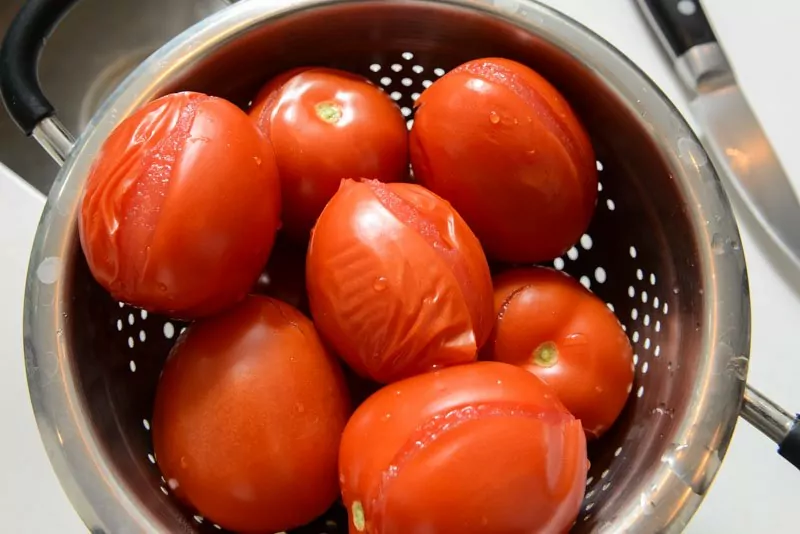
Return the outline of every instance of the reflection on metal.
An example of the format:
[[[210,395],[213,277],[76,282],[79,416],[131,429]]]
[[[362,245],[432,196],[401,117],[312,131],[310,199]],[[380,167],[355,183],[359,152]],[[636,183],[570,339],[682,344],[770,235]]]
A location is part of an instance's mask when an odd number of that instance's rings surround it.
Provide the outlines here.
[[[797,422],[796,418],[752,387],[748,386],[745,392],[742,410],[742,417],[776,443],[781,444]]]
[[[32,135],[44,149],[56,162],[61,167],[71,151],[74,144],[74,138],[61,123],[55,115],[44,119],[33,130]]]

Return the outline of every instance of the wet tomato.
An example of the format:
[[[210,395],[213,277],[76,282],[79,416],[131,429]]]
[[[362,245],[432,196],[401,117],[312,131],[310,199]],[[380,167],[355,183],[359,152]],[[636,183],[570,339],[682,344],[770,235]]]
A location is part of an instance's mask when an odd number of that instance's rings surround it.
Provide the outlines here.
[[[164,476],[178,496],[211,521],[236,532],[278,532],[306,524],[325,511],[338,497],[337,459],[340,437],[349,413],[349,398],[339,364],[321,343],[310,320],[289,305],[266,297],[254,296],[221,315],[196,322],[181,335],[168,360],[157,388],[152,428],[155,453]]]
[[[509,60],[489,58],[471,61],[458,67],[435,82],[416,101],[416,113],[410,136],[410,157],[416,181],[449,201],[464,218],[479,238],[490,258],[510,262],[534,262],[552,259],[560,255],[578,240],[589,224],[597,199],[597,174],[592,146],[586,132],[566,101],[551,84],[528,67]]]
[[[456,534],[471,533],[500,534],[565,533],[576,517],[583,497],[587,472],[586,439],[581,425],[561,404],[549,388],[536,377],[516,367],[495,362],[478,362],[420,375],[386,386],[364,402],[354,413],[344,431],[340,452],[340,483],[352,533],[383,534]]]
[[[389,97],[365,78],[342,71],[325,68],[299,68],[279,76],[268,83],[255,99],[250,115],[262,131],[266,133],[275,149],[284,203],[283,218],[285,232],[301,240],[307,240],[309,232],[323,208],[337,190],[342,178],[366,178],[392,182],[404,180],[408,175],[408,134],[405,121],[399,109]]]
[[[312,314],[321,334],[341,357],[360,375],[385,383],[441,367],[474,361],[478,350],[489,336],[492,320],[492,289],[488,265],[479,243],[466,224],[447,202],[418,185],[345,180],[320,217],[311,237],[306,265],[308,293]]]
[[[494,295],[497,318],[492,336],[481,356],[521,366],[535,374],[550,385],[570,412],[581,421],[588,437],[598,437],[610,427],[622,411],[632,387],[634,373],[631,344],[615,316],[601,300],[568,275],[548,268],[528,268],[508,271],[494,278]]]
[[[280,195],[275,159],[267,141],[242,111],[225,100],[196,93],[171,94],[151,102],[124,120],[103,144],[88,177],[80,211],[79,224],[81,244],[93,276],[115,299],[179,318],[193,318],[217,312],[244,298],[268,259],[279,223]]]

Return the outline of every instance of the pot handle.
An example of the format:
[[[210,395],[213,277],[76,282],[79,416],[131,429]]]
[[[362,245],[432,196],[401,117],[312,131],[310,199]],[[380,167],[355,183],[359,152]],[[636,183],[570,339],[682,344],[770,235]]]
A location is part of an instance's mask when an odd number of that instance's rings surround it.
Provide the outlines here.
[[[60,166],[75,144],[72,136],[56,117],[54,108],[42,91],[38,78],[38,64],[41,51],[47,38],[60,20],[77,0],[28,0],[18,12],[7,31],[0,50],[0,91],[4,103],[12,119],[27,136],[33,136]]]
[[[758,430],[778,444],[778,453],[800,470],[800,414],[793,416],[748,384],[745,389],[743,403],[740,415]]]

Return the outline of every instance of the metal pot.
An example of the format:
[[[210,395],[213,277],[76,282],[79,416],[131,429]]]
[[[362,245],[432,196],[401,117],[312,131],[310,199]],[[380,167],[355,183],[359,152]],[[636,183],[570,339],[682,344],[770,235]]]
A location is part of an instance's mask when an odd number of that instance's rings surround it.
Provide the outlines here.
[[[63,166],[48,199],[31,256],[25,300],[24,341],[29,388],[40,431],[55,470],[82,519],[97,533],[203,531],[209,523],[178,506],[158,471],[148,432],[153,395],[161,366],[181,325],[113,301],[91,278],[76,238],[76,218],[82,186],[96,152],[116,124],[142,104],[167,92],[186,89],[208,92],[244,104],[266,78],[293,66],[323,63],[368,75],[395,98],[411,120],[413,101],[436,77],[467,59],[492,55],[513,58],[535,67],[566,95],[589,130],[598,156],[602,188],[596,215],[585,241],[554,263],[579,278],[614,309],[630,335],[636,354],[636,377],[630,401],[617,425],[591,450],[592,467],[584,505],[573,532],[675,532],[683,528],[701,502],[725,454],[739,414],[780,444],[781,454],[800,467],[800,426],[797,420],[746,385],[750,327],[748,284],[736,222],[712,164],[688,125],[652,81],[600,37],[554,10],[528,0],[361,0],[300,1],[276,7],[275,2],[254,0],[238,3],[190,28],[153,54],[127,78],[101,108],[76,144],[64,129],[35,82],[36,57],[44,37],[71,1],[34,0],[22,11],[7,36],[2,51],[2,96],[21,129],[36,138]],[[341,510],[333,509],[327,517],[297,532],[345,532]]]

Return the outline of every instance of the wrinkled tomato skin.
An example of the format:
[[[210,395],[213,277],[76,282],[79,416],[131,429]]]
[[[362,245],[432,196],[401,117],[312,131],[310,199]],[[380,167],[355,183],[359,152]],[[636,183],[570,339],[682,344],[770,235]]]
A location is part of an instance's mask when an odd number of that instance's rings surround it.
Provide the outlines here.
[[[338,497],[337,458],[340,437],[350,411],[349,398],[337,360],[323,347],[310,320],[289,305],[267,297],[253,296],[224,314],[194,323],[181,335],[166,364],[157,389],[152,428],[154,451],[163,475],[178,496],[207,519],[233,531],[249,533],[278,532],[306,524],[324,512]]]
[[[345,180],[320,217],[310,240],[306,266],[308,295],[313,318],[321,334],[350,367],[362,376],[384,383],[450,365],[472,362],[490,333],[492,320],[492,290],[488,264],[478,241],[464,222],[448,203],[418,185],[401,183],[385,184],[375,181],[359,182]]]
[[[420,375],[386,386],[368,399],[355,411],[344,431],[340,452],[340,482],[351,534],[532,534],[560,534],[568,530],[578,513],[583,496],[587,472],[586,439],[581,426],[539,379],[514,366],[495,362],[479,362]]]
[[[89,267],[96,280],[117,300],[174,317],[191,319],[219,312],[244,298],[268,259],[279,223],[280,192],[274,156],[266,140],[243,112],[224,99],[186,92],[167,95],[148,104],[129,116],[111,133],[99,152],[88,176],[79,214],[80,239]]]
[[[336,192],[343,178],[364,178],[392,182],[405,180],[408,176],[408,133],[405,121],[398,107],[383,91],[361,76],[329,68],[298,68],[270,81],[256,99],[250,115],[271,141],[276,154],[284,202],[283,219],[285,231],[298,240],[307,242],[309,232],[325,205]]]
[[[451,203],[479,237],[490,259],[512,263],[525,263],[549,260],[562,254],[579,239],[588,226],[597,201],[597,174],[594,153],[587,134],[567,102],[549,82],[524,65],[505,59],[488,58],[471,61],[453,70],[435,82],[415,101],[416,113],[410,135],[410,156],[415,180]]]
[[[631,391],[634,374],[632,348],[616,317],[601,300],[568,275],[551,269],[538,267],[510,270],[494,278],[496,321],[492,336],[482,352],[482,357],[521,366],[533,373],[550,385],[567,409],[581,421],[588,437],[595,438],[603,434],[619,416]]]

